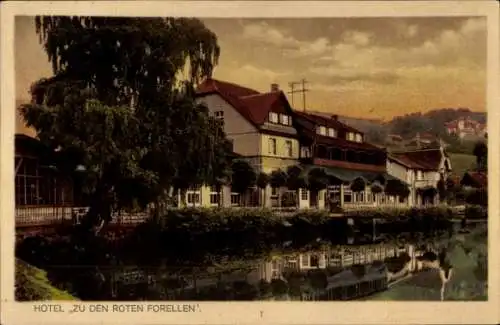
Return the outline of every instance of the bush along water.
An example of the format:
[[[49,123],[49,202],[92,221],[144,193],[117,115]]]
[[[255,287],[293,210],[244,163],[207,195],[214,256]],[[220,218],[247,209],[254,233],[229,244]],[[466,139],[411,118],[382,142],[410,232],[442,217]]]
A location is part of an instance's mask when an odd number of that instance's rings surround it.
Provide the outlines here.
[[[452,224],[453,212],[449,207],[443,206],[436,206],[438,207],[418,208],[405,209],[399,208],[384,208],[369,210],[352,211],[348,212],[346,216],[352,218],[355,223],[355,227],[361,232],[366,232],[373,228],[373,224],[375,219],[376,228],[378,233],[382,233],[395,234],[405,232],[417,232],[430,233],[441,230],[449,229]]]
[[[388,237],[396,237],[399,233],[409,229],[414,232],[431,233],[448,225],[449,210],[436,208],[419,210],[379,210],[368,212],[352,212],[349,217],[355,219],[355,225],[349,225],[346,218],[328,216],[327,212],[313,211],[302,211],[289,216],[280,216],[269,210],[241,209],[186,209],[169,211],[163,216],[152,219],[116,237],[112,229],[97,235],[79,237],[67,232],[65,236],[60,234],[52,237],[28,237],[16,246],[16,255],[27,262],[46,271],[49,281],[58,287],[84,300],[99,299],[113,299],[109,278],[113,269],[131,266],[156,270],[171,266],[194,267],[210,265],[229,265],[268,258],[270,254],[313,249],[322,244],[322,240],[336,244],[342,244],[349,242],[348,238],[362,238],[366,237],[370,240],[373,233],[373,217],[379,218],[376,225],[378,234],[385,232]]]
[[[468,219],[487,219],[488,217],[488,208],[480,205],[467,205],[465,209],[465,218]]]

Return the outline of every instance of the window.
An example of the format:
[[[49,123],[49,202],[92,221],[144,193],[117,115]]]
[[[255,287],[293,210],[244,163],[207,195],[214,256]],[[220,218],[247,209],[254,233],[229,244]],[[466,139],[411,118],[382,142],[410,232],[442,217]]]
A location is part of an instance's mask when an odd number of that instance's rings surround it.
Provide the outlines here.
[[[346,139],[349,141],[354,141],[354,137],[355,137],[353,132],[348,132],[346,135]]]
[[[219,111],[215,111],[214,114],[214,118],[221,123],[222,128],[224,125],[224,111],[220,110]]]
[[[277,148],[276,139],[274,138],[269,138],[269,144],[268,142],[269,148],[269,154],[277,155]]]
[[[217,187],[215,186],[211,186],[210,191],[210,204],[214,206],[215,206],[219,205],[220,201],[220,192],[217,191]]]
[[[301,146],[301,155],[300,153],[301,158],[309,158],[311,156],[310,152],[310,148],[308,147],[303,146],[302,148]]]
[[[422,178],[423,174],[422,176],[422,171],[418,170],[417,173],[417,180],[422,180],[423,176]]]
[[[269,121],[272,123],[278,123],[278,114],[274,112],[270,112],[269,115]]]
[[[231,205],[234,206],[239,206],[240,204],[240,194],[238,193],[231,193]]]
[[[224,111],[220,110],[221,111],[216,111],[214,112],[214,116],[215,118],[223,120],[224,118]]]
[[[300,189],[300,196],[301,200],[308,200],[308,190],[306,189]]]
[[[291,120],[289,116],[284,114],[280,114],[280,123],[284,125],[291,125]]]
[[[324,126],[318,126],[317,129],[317,134],[325,136],[326,134],[326,127]]]
[[[353,191],[344,189],[344,202],[349,203],[351,203],[353,201],[352,192]]]
[[[276,187],[272,187],[271,190],[271,196],[278,196],[278,188]]]
[[[15,177],[15,202],[16,206],[35,205],[60,204],[64,204],[64,195],[67,190],[64,183],[60,182],[56,179],[42,167],[36,159],[24,157],[15,157],[15,167],[18,167]]]
[[[356,142],[357,142],[361,143],[362,141],[362,135],[358,133],[356,135]]]
[[[319,257],[320,256],[314,255],[311,256],[310,265],[311,267],[315,267],[318,268],[319,266]]]
[[[293,155],[292,141],[290,140],[286,140],[285,143],[285,150],[286,154],[288,157],[292,157]]]
[[[191,205],[195,205],[200,203],[200,193],[198,192],[188,192],[187,195],[187,203]]]
[[[328,128],[328,136],[331,137],[335,137],[337,136],[336,131],[336,130],[332,128]]]
[[[309,256],[310,255],[304,254],[301,257],[301,266],[304,267],[309,267],[310,263]]]

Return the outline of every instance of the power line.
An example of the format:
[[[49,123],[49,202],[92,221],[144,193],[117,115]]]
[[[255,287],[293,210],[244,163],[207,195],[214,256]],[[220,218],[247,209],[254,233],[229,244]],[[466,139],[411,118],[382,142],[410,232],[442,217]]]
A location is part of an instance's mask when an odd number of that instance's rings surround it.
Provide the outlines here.
[[[305,79],[300,80],[302,81],[296,82],[289,82],[289,84],[291,91],[287,93],[291,94],[292,107],[294,104],[294,94],[297,93],[302,93],[303,105],[303,110],[306,111],[306,94],[309,90],[310,89],[306,89],[307,80]],[[300,85],[303,87],[300,89],[295,90],[296,85]]]

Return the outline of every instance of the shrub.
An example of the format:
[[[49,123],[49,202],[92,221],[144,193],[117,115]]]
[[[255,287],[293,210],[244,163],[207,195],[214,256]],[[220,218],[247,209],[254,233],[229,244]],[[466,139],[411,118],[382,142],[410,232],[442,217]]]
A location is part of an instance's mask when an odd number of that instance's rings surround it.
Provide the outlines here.
[[[488,194],[487,189],[483,188],[479,189],[476,189],[469,192],[466,196],[466,203],[472,205],[480,205],[484,207],[488,207]]]
[[[465,208],[465,217],[468,219],[487,219],[488,217],[488,209],[485,207],[478,205],[470,205]]]

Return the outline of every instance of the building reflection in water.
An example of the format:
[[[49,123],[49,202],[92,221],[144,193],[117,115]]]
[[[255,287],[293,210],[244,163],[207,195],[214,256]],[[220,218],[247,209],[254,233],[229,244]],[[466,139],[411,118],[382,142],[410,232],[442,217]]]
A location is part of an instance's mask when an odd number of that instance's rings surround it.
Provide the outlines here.
[[[176,272],[171,268],[153,275],[148,272],[133,270],[119,274],[114,273],[112,282],[118,282],[124,291],[126,286],[144,282],[154,286],[161,284],[166,292],[162,299],[197,299],[202,291],[208,291],[211,299],[224,301],[229,292],[236,286],[243,290],[258,291],[267,285],[271,287],[268,294],[248,295],[248,300],[258,299],[277,300],[346,300],[358,298],[385,290],[393,283],[423,269],[433,265],[439,267],[435,262],[422,261],[422,256],[437,255],[437,245],[420,247],[411,244],[401,245],[379,243],[363,245],[342,245],[332,246],[319,250],[282,255],[276,255],[265,261],[239,261],[234,265],[227,264],[205,268],[203,272],[192,270],[185,272]]]

